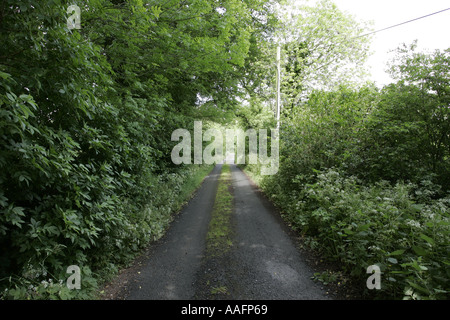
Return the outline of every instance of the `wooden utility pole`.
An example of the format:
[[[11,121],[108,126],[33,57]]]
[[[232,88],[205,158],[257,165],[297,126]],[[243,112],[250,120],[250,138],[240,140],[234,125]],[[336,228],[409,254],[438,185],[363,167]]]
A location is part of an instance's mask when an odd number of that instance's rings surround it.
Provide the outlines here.
[[[281,51],[280,46],[278,46],[277,49],[277,82],[276,80],[277,86],[277,99],[276,103],[277,109],[277,127],[278,131],[280,127],[280,112],[281,108],[280,89],[280,85],[281,79],[280,75],[281,71],[280,69]]]

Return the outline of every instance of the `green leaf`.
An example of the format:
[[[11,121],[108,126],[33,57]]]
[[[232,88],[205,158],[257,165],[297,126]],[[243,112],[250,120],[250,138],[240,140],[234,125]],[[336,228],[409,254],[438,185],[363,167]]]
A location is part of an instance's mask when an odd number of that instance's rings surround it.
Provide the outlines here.
[[[424,293],[428,295],[430,293],[429,290],[413,282],[409,281],[408,280],[409,285],[414,288],[420,291],[420,292]]]
[[[434,245],[435,243],[433,239],[429,237],[424,234],[421,234],[420,237],[422,239],[429,243],[429,244]]]
[[[10,101],[14,102],[16,100],[17,96],[13,93],[11,93],[7,92],[6,95]]]
[[[349,235],[351,235],[355,233],[351,230],[347,228],[348,229],[344,229],[344,232]]]
[[[371,225],[371,223],[363,225],[362,225],[358,227],[358,230],[363,231],[364,231],[368,230]]]
[[[421,247],[417,246],[413,246],[412,248],[415,253],[420,256],[427,256],[429,253],[430,252]]]
[[[152,5],[151,10],[154,16],[158,19],[160,15],[162,12],[162,11],[161,7],[157,6],[153,6]]]
[[[19,207],[14,207],[12,210],[13,213],[18,216],[25,216],[24,211],[23,213],[24,209],[25,208]]]
[[[389,252],[389,256],[403,255],[402,254],[406,251],[404,250],[397,250],[395,251],[394,251],[390,253]]]
[[[0,71],[0,76],[2,79],[6,79],[10,77],[11,77],[11,75],[7,73]]]

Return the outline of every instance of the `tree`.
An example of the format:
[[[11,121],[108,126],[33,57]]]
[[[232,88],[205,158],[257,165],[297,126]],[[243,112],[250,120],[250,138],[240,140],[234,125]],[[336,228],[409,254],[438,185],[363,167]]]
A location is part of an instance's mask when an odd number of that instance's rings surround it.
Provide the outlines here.
[[[362,34],[368,30],[368,24],[356,21],[350,14],[341,11],[331,0],[320,0],[313,6],[302,4],[297,5],[289,3],[283,14],[282,20],[285,27],[279,36],[281,42],[288,44],[289,48],[286,56],[291,64],[296,62],[301,64],[302,85],[308,92],[312,89],[335,89],[345,82],[354,83],[362,79],[365,73],[364,64],[369,54],[370,37],[361,37]],[[297,73],[285,75],[287,81],[299,81]],[[295,93],[291,98],[298,102],[298,93]]]
[[[391,63],[390,71],[393,76],[398,79],[397,83],[389,85],[382,90],[378,107],[369,118],[365,133],[366,137],[366,172],[377,178],[383,178],[395,181],[400,180],[412,180],[418,183],[424,176],[435,176],[434,181],[449,189],[450,158],[450,75],[448,71],[450,62],[450,50],[436,51],[432,53],[419,53],[415,51],[417,46],[415,42],[411,46],[403,46],[397,49],[397,55]]]
[[[170,155],[173,144],[169,136],[176,128],[191,128],[194,120],[205,118],[218,119],[236,109],[236,97],[243,74],[238,71],[247,64],[251,39],[264,32],[264,20],[268,10],[263,0],[230,1],[182,0],[104,0],[76,1],[81,10],[81,29],[69,29],[66,24],[69,1],[59,0],[0,1],[0,158],[0,278],[5,279],[12,274],[24,275],[31,269],[39,269],[39,282],[45,274],[65,275],[65,267],[76,261],[100,272],[113,268],[115,263],[123,263],[151,239],[159,237],[170,220],[170,213],[175,207],[177,194],[188,169],[172,163]],[[207,97],[212,103],[203,103],[201,97]]]

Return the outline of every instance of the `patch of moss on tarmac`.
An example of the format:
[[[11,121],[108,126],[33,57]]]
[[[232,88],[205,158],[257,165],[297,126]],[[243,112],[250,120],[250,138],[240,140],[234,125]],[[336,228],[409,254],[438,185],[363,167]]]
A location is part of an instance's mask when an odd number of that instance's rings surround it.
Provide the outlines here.
[[[206,251],[201,270],[198,275],[196,299],[229,299],[230,290],[233,285],[229,281],[225,266],[230,262],[229,255],[233,246],[234,232],[234,198],[233,194],[231,172],[228,165],[223,164],[217,192],[206,239]]]

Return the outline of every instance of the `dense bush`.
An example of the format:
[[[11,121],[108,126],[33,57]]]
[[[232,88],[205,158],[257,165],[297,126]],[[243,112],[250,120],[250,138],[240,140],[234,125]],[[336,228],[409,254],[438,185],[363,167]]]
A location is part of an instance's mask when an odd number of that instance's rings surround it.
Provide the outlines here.
[[[249,11],[267,16],[269,8],[261,1],[231,1],[214,4],[209,1],[195,1],[188,5],[182,1],[163,1],[107,0],[75,1],[81,12],[81,29],[68,29],[67,20],[71,13],[66,11],[73,2],[64,0],[4,0],[0,4],[0,288],[11,289],[4,297],[21,298],[52,298],[85,297],[97,282],[131,259],[136,252],[151,240],[160,237],[170,220],[171,214],[198,184],[207,167],[187,168],[174,165],[170,158],[172,146],[171,133],[178,128],[190,129],[195,121],[205,117],[214,122],[235,106],[235,94],[244,69],[251,39],[267,27],[254,25]],[[82,267],[82,287],[89,290],[68,292],[59,281],[67,278],[66,267],[74,264]],[[199,103],[199,96],[208,97],[208,110]]]
[[[159,166],[155,165],[159,155],[151,145],[156,145],[147,126],[153,121],[145,101],[128,98],[121,111],[109,104],[96,104],[88,99],[84,103],[91,109],[82,111],[79,122],[75,120],[69,126],[65,118],[48,121],[42,106],[29,94],[16,95],[13,91],[17,84],[8,73],[1,73],[0,94],[0,167],[0,208],[0,271],[1,287],[10,290],[5,292],[5,297],[18,298],[86,298],[95,290],[98,279],[104,279],[115,272],[119,266],[125,264],[144,246],[150,241],[160,237],[171,220],[171,214],[193,190],[193,180],[206,173],[203,167],[197,167],[167,170],[168,165],[159,160]],[[82,266],[82,291],[68,290],[65,283],[67,267],[73,264]],[[146,115],[146,118],[134,119],[133,114]],[[62,103],[59,110],[70,106]],[[173,126],[181,125],[173,120]],[[83,112],[89,112],[88,118]]]
[[[316,183],[304,186],[299,192],[293,193],[290,205],[287,209],[287,217],[296,229],[309,237],[312,245],[318,248],[326,256],[339,263],[345,271],[360,280],[361,285],[365,283],[367,267],[375,264],[381,267],[382,275],[382,296],[398,298],[403,295],[419,298],[445,298],[449,285],[449,267],[450,220],[448,214],[450,207],[450,197],[431,201],[426,204],[417,202],[415,194],[420,195],[432,191],[427,188],[401,183],[392,186],[387,182],[380,182],[368,187],[353,177],[344,178],[336,169],[318,173]]]
[[[399,49],[396,63],[391,68],[399,81],[380,90],[370,85],[355,89],[342,87],[334,91],[313,91],[303,103],[294,106],[293,114],[284,119],[280,142],[280,166],[278,175],[264,177],[258,176],[257,166],[248,166],[247,170],[252,174],[265,192],[280,208],[293,227],[305,236],[311,246],[320,250],[325,257],[336,262],[365,289],[366,268],[372,264],[380,265],[382,273],[382,291],[370,294],[383,298],[446,299],[450,291],[449,277],[450,209],[450,131],[449,50],[427,54],[414,52],[415,45]]]

